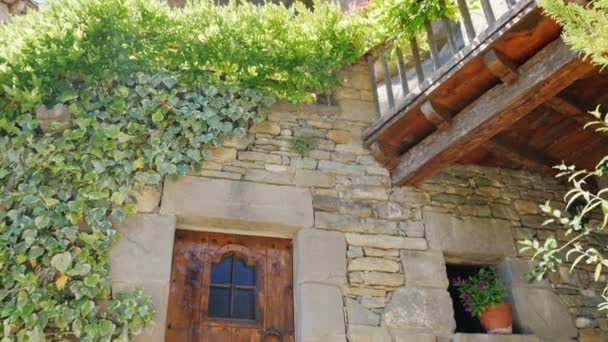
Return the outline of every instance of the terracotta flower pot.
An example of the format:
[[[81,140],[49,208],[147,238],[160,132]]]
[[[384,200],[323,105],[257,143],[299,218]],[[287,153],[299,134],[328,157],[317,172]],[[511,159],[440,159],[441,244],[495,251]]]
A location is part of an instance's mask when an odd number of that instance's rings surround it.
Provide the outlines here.
[[[484,328],[490,334],[512,334],[512,309],[510,304],[503,303],[495,305],[486,307],[481,316],[480,319],[481,324]]]

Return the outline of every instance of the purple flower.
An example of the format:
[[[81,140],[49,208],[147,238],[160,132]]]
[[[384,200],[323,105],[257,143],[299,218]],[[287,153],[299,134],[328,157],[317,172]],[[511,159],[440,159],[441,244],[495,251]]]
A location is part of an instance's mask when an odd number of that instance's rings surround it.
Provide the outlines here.
[[[468,304],[464,304],[464,308],[466,312],[471,312],[471,305],[467,303]]]
[[[477,286],[478,289],[484,289],[485,287],[485,283],[482,281],[478,281]]]
[[[452,281],[452,285],[455,286],[459,286],[461,282],[460,277],[455,277],[457,278],[453,278]]]
[[[468,293],[464,293],[462,296],[462,299],[466,301],[468,301],[470,299],[470,295]]]

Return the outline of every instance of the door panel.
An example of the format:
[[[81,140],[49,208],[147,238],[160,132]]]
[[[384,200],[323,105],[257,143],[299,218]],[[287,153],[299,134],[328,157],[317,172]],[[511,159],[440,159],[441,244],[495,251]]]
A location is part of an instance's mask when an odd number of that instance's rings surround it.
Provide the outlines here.
[[[293,342],[293,300],[292,277],[292,257],[291,240],[282,239],[177,230],[174,251],[168,313],[168,321],[165,340],[169,342],[257,342],[280,341],[275,335],[270,334],[262,341],[262,332],[271,330],[279,332],[282,336],[282,341]],[[244,305],[238,306],[245,297],[251,302],[251,292],[255,292],[255,320],[209,317],[209,294],[212,287],[215,293],[230,293],[230,300],[236,304],[228,316],[242,317]],[[211,281],[211,271],[215,264],[214,281]],[[220,310],[223,306],[214,307],[214,312],[227,312]],[[218,299],[211,303],[224,303]],[[254,277],[256,284],[251,284]]]

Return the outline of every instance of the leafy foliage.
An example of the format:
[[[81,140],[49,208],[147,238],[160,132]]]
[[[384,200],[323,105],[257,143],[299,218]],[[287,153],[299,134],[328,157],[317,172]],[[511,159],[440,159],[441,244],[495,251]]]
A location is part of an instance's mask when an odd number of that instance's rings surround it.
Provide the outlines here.
[[[472,317],[480,317],[487,307],[503,303],[506,294],[506,290],[498,275],[496,267],[485,267],[480,269],[477,275],[471,276],[466,279],[456,278],[452,279],[452,285],[458,288],[461,301],[466,311],[471,313]]]
[[[567,177],[572,188],[564,196],[566,212],[561,211],[548,201],[541,206],[542,212],[551,217],[544,224],[556,223],[565,229],[566,242],[561,242],[554,235],[542,242],[537,239],[529,239],[519,242],[523,245],[522,252],[532,252],[531,258],[538,263],[529,275],[530,279],[539,281],[548,277],[549,273],[558,271],[563,262],[571,262],[570,272],[578,266],[585,265],[594,269],[594,280],[598,282],[602,273],[608,268],[608,260],[604,254],[605,244],[600,237],[608,223],[608,200],[606,196],[608,188],[598,189],[591,185],[595,180],[608,175],[608,156],[606,156],[596,165],[595,170],[577,170],[576,166],[561,165],[554,167],[560,171],[557,177]],[[561,0],[539,0],[540,4],[546,12],[557,20],[563,27],[563,39],[575,49],[580,51],[598,65],[604,67],[608,64],[608,0],[595,0],[584,6]],[[586,126],[595,126],[597,132],[608,133],[608,118],[601,113],[599,107],[591,113],[596,119]],[[605,284],[603,294],[604,301],[598,305],[600,310],[608,310],[608,284]]]
[[[291,151],[298,153],[304,156],[308,155],[310,151],[315,149],[319,146],[320,142],[319,138],[315,136],[302,136],[300,137],[294,137],[291,141]]]
[[[594,63],[604,66],[608,64],[608,0],[591,0],[587,6],[582,6],[573,1],[555,0],[538,0],[545,12],[557,20],[563,28],[563,40],[577,50],[581,51],[584,55],[592,59]]]
[[[377,28],[370,33],[376,41],[383,42],[388,39],[390,41],[401,41],[401,44],[408,43],[410,37],[416,36],[425,29],[425,23],[447,17],[454,17],[458,11],[454,0],[428,0],[424,1],[410,0],[377,0],[370,3],[368,15],[372,26]]]
[[[138,210],[131,195],[133,190],[148,184],[158,184],[165,175],[176,176],[197,168],[207,155],[200,150],[203,144],[219,144],[220,136],[229,134],[244,135],[250,122],[261,120],[260,107],[271,104],[272,98],[261,92],[232,85],[210,84],[187,88],[167,75],[138,73],[131,79],[109,85],[82,88],[68,100],[73,123],[71,128],[56,134],[40,134],[37,119],[27,112],[17,113],[14,121],[1,119],[0,128],[8,134],[0,139],[0,179],[4,185],[0,201],[5,208],[0,215],[1,289],[0,317],[4,320],[4,335],[22,338],[26,335],[38,334],[53,325],[54,334],[60,336],[68,331],[83,340],[108,340],[113,336],[125,340],[129,334],[138,333],[153,317],[149,298],[140,291],[110,297],[107,250],[115,237],[114,222]],[[99,304],[103,301],[109,301],[106,311]]]

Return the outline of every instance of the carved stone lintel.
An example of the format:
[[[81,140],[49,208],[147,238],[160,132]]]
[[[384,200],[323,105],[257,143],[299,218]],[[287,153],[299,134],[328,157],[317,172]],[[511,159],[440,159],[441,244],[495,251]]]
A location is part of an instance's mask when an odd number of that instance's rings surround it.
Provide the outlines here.
[[[451,118],[451,116],[446,109],[442,108],[442,107],[432,103],[430,100],[427,100],[422,104],[420,109],[426,119],[431,123],[440,129],[446,129],[449,125],[449,121]]]
[[[45,133],[56,132],[60,133],[68,129],[71,125],[71,114],[67,106],[63,104],[59,103],[52,108],[48,110],[46,106],[42,105],[38,107],[36,112],[40,125],[41,130]],[[53,123],[60,123],[56,127]]]
[[[493,74],[499,78],[506,84],[511,84],[515,82],[518,78],[517,67],[504,55],[498,51],[494,49],[489,49],[483,56],[484,63],[487,67]]]

